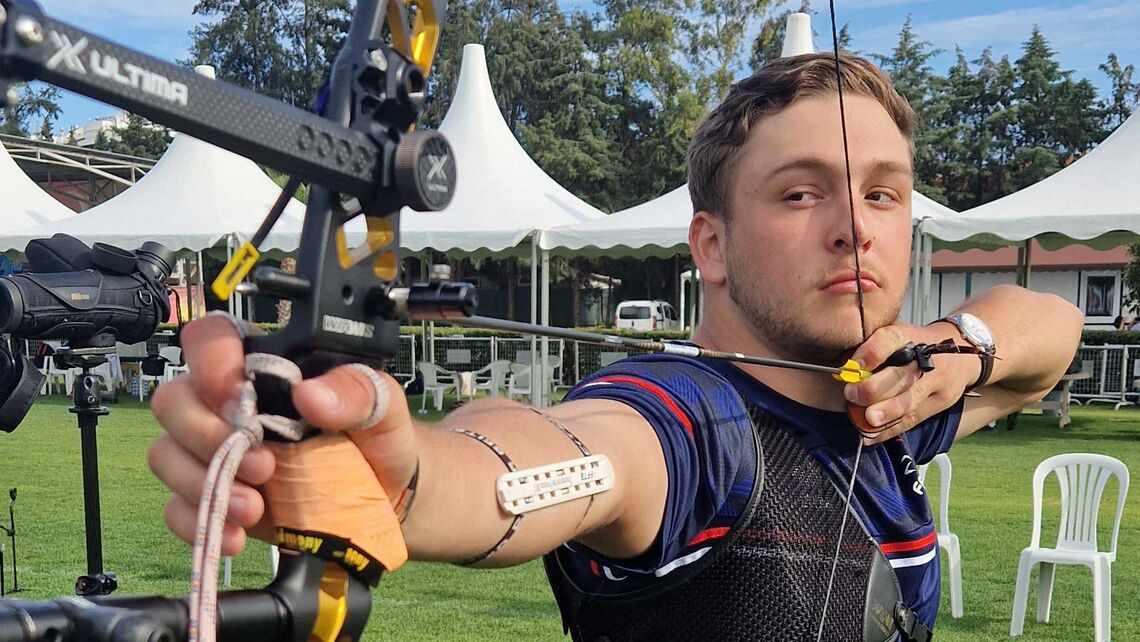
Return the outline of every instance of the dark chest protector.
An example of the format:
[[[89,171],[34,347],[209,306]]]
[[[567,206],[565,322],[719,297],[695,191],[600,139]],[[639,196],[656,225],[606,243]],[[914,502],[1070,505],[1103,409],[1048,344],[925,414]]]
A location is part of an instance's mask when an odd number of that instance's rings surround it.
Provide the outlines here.
[[[627,594],[589,594],[574,584],[560,566],[564,548],[545,556],[546,571],[563,616],[564,627],[574,640],[584,642],[683,641],[701,640],[738,641],[816,640],[843,515],[847,510],[845,496],[806,450],[770,416],[749,403],[758,452],[757,478],[748,507],[729,533],[699,560],[677,569],[650,588]],[[845,527],[822,639],[836,642],[926,640],[931,634],[902,602],[899,585],[891,567],[853,511]]]

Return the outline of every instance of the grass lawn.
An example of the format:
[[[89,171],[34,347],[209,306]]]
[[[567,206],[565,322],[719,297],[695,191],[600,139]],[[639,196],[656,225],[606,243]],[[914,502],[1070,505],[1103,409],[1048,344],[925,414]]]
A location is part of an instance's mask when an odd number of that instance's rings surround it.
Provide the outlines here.
[[[951,525],[962,541],[965,616],[957,621],[950,617],[947,584],[937,631],[937,640],[986,641],[1007,638],[1018,554],[1029,541],[1032,514],[1030,483],[1033,470],[1043,458],[1063,452],[1096,452],[1114,455],[1140,474],[1140,409],[1075,408],[1071,426],[1060,430],[1053,419],[1024,415],[1015,431],[982,432],[953,448],[954,478]],[[75,577],[85,571],[85,558],[79,435],[67,399],[54,397],[38,400],[23,425],[12,434],[0,434],[0,489],[19,488],[17,509],[20,598],[35,599],[69,594]],[[504,571],[477,571],[414,563],[383,580],[366,640],[562,640],[559,618],[539,564],[535,563]],[[190,549],[167,533],[160,517],[167,494],[145,467],[145,449],[159,430],[145,405],[129,399],[112,406],[112,415],[100,419],[99,440],[105,568],[118,574],[121,594],[186,593]],[[1051,624],[1034,622],[1035,591],[1031,591],[1024,640],[1088,641],[1093,638],[1091,573],[1083,567],[1062,567],[1057,571]],[[1140,640],[1140,490],[1134,490],[1127,504],[1113,576],[1113,633],[1116,640]],[[256,542],[234,562],[234,585],[255,588],[269,581],[267,546]],[[6,493],[0,492],[0,524],[6,525]],[[1045,526],[1043,541],[1048,544],[1056,528],[1055,518]],[[11,584],[10,558],[6,558],[6,581]],[[931,478],[931,495],[937,497],[936,481]],[[1102,508],[1102,525],[1112,509]]]

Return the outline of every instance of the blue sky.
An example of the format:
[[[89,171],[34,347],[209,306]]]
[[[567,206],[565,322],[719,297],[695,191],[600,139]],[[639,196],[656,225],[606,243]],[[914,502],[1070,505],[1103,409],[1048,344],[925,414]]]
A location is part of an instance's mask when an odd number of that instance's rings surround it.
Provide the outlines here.
[[[1093,81],[1104,92],[1107,88],[1106,76],[1096,68],[1113,51],[1126,63],[1140,64],[1140,2],[1134,0],[836,0],[839,23],[850,22],[854,49],[866,53],[887,53],[896,41],[898,32],[908,13],[918,36],[947,52],[935,60],[935,69],[942,74],[953,62],[954,45],[960,45],[971,60],[989,45],[999,57],[1005,53],[1015,60],[1033,25],[1038,24],[1055,49],[1063,67]],[[109,38],[169,60],[183,57],[190,43],[188,32],[200,19],[192,14],[194,0],[39,0],[47,13]],[[116,109],[68,93],[62,102],[64,113],[59,125],[79,124],[93,117],[112,114]],[[815,17],[816,45],[819,49],[831,46],[826,2],[814,2],[819,14]],[[563,8],[591,10],[596,6],[589,0],[562,0]]]

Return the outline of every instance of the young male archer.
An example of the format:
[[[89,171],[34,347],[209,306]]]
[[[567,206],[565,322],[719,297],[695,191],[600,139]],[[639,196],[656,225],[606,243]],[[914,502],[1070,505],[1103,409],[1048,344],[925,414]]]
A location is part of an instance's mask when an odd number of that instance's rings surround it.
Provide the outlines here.
[[[939,599],[939,572],[933,520],[914,468],[988,422],[1043,396],[1062,375],[1077,345],[1082,319],[1076,308],[1056,297],[1013,287],[998,287],[970,300],[949,318],[921,327],[897,323],[909,268],[914,114],[883,73],[861,57],[841,56],[814,54],[777,60],[735,86],[699,127],[688,153],[694,213],[688,240],[706,286],[705,317],[692,342],[719,350],[839,366],[850,356],[875,374],[861,383],[843,384],[826,375],[660,356],[624,360],[579,383],[561,404],[542,412],[498,398],[466,405],[435,425],[415,423],[395,382],[380,386],[353,368],[339,368],[295,387],[293,403],[309,424],[346,432],[380,410],[374,426],[349,433],[391,498],[404,497],[397,509],[412,558],[485,566],[509,566],[543,556],[568,631],[578,640],[754,639],[880,639],[934,625]],[[182,340],[191,374],[159,388],[152,407],[168,432],[150,448],[152,470],[175,492],[165,514],[172,531],[190,540],[206,462],[229,429],[219,414],[242,381],[242,342],[229,322],[206,318],[187,327]],[[495,481],[507,473],[604,454],[614,470],[606,491],[515,514],[496,496]],[[268,539],[273,522],[258,488],[274,475],[273,456],[261,448],[244,460],[230,510],[224,551],[239,551],[247,532]],[[930,373],[913,367],[879,367],[907,342],[934,344],[949,337],[980,355],[937,355]],[[848,402],[865,407],[867,423],[885,429],[867,442],[854,472],[859,437],[843,410]],[[838,83],[843,83],[850,179],[839,115]]]

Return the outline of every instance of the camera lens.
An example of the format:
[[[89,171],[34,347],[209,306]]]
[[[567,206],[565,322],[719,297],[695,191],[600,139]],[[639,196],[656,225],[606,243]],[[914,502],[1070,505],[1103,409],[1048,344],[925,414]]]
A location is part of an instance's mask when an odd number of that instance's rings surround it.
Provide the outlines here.
[[[24,314],[24,299],[18,285],[8,277],[0,277],[0,333],[9,333],[16,332],[22,322]]]
[[[174,253],[159,242],[147,241],[135,251],[138,261],[139,270],[162,282],[166,280],[172,272],[174,261]]]

